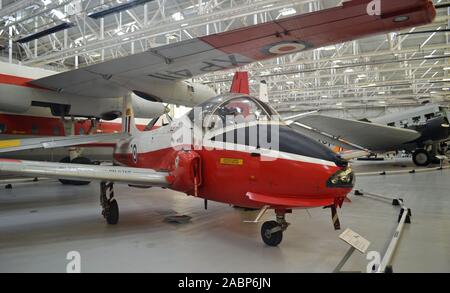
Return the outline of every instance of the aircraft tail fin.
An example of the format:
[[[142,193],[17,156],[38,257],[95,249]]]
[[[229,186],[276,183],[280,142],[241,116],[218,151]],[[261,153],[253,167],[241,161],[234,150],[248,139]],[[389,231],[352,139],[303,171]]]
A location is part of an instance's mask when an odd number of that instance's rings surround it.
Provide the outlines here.
[[[239,71],[235,73],[232,84],[230,92],[233,93],[241,94],[245,94],[249,95],[250,94],[249,85],[249,81],[248,72],[239,72]]]
[[[125,96],[123,100],[122,121],[122,132],[132,135],[133,135],[140,131],[136,128],[132,99],[132,94],[130,93],[129,95]]]

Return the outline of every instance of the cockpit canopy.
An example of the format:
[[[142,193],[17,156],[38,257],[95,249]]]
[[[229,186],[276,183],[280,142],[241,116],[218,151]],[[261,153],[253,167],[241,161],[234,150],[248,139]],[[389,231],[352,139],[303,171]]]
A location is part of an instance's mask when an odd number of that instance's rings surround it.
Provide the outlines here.
[[[257,99],[247,96],[232,94],[227,94],[212,98],[193,108],[188,115],[189,119],[198,125],[198,123],[203,123],[203,127],[208,128],[217,127],[219,123],[223,128],[234,124],[247,123],[255,121],[263,121],[280,120],[279,114],[271,107],[265,103]]]

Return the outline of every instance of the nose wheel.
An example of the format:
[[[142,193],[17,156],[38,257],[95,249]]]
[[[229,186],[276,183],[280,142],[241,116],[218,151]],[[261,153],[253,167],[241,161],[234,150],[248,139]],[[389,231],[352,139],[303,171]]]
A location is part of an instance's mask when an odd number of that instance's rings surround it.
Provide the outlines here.
[[[102,208],[102,214],[108,224],[112,225],[116,225],[119,220],[119,209],[118,204],[114,196],[113,183],[101,182],[101,192],[100,201]]]
[[[278,246],[282,241],[283,237],[283,233],[289,225],[285,219],[285,212],[281,213],[277,212],[277,221],[270,221],[264,222],[261,228],[261,236],[264,243],[269,246],[274,247]]]
[[[279,245],[282,241],[283,237],[283,232],[280,225],[275,221],[266,221],[268,222],[264,222],[261,228],[261,236],[264,243],[269,246],[275,247]]]

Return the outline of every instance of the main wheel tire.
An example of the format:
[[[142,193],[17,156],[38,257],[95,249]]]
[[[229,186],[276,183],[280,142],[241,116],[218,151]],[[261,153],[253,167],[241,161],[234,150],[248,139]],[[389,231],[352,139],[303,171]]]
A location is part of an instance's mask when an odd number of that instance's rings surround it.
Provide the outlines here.
[[[283,237],[283,231],[281,230],[274,233],[269,232],[273,229],[280,226],[276,221],[270,221],[263,223],[263,224],[261,228],[261,236],[264,243],[269,246],[275,247],[279,245],[282,241]]]
[[[82,164],[87,165],[92,165],[93,163],[90,159],[83,157],[78,157],[71,161],[70,162],[70,157],[65,157],[59,162],[64,163]],[[92,182],[88,181],[81,181],[71,180],[59,179],[60,182],[64,185],[70,185],[79,186],[88,185]]]
[[[109,225],[115,225],[118,223],[119,219],[119,209],[117,201],[114,199],[112,199],[109,204],[109,208],[105,211],[105,218],[106,220]]]
[[[430,153],[423,149],[419,149],[413,152],[413,161],[415,165],[424,167],[429,165],[431,161],[431,158]]]

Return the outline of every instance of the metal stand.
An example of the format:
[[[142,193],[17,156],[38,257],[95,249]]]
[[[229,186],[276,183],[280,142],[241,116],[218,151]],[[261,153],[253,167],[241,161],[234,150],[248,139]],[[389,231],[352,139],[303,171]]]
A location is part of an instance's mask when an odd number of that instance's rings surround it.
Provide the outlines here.
[[[354,195],[357,196],[361,196],[359,197],[365,196],[373,199],[380,200],[384,202],[392,202],[390,203],[394,206],[399,206],[403,204],[403,200],[404,199],[400,198],[391,197],[375,193],[372,193],[366,192],[362,190],[355,190]]]
[[[405,170],[389,171],[379,171],[375,172],[359,173],[355,174],[358,176],[386,176],[404,174],[412,174],[430,172],[438,170],[438,171],[446,169],[450,169],[450,165],[444,165],[445,160],[446,159],[442,160],[441,161],[440,167],[432,167],[430,166],[426,168],[414,169],[410,170],[410,169]]]
[[[350,246],[349,250],[346,253],[343,258],[336,267],[333,271],[333,273],[361,273],[361,271],[346,272],[340,271],[343,267],[350,258],[354,252],[356,250],[365,255],[370,245],[370,241],[369,241],[360,235],[349,228],[348,228],[338,237]]]
[[[391,202],[393,206],[400,206],[401,208],[400,213],[398,219],[398,225],[393,235],[390,243],[383,257],[379,266],[376,270],[377,273],[392,273],[393,269],[391,264],[394,254],[399,242],[405,223],[411,223],[411,219],[412,214],[410,209],[405,206],[403,199],[399,198],[395,198],[383,195],[372,193],[364,192],[361,190],[356,190],[355,193],[356,196],[363,196],[367,195],[369,199],[370,198],[375,199],[379,199],[386,202],[387,201]]]
[[[440,166],[438,170],[443,170],[443,167],[444,161],[448,159],[448,157],[444,155],[438,155],[434,156],[438,159],[439,159],[440,163]]]
[[[399,223],[390,243],[382,259],[381,263],[376,272],[379,273],[386,273],[388,270],[391,274],[393,271],[392,265],[389,266],[392,260],[394,253],[396,249],[403,230],[403,227],[405,223],[410,223],[410,221],[407,222],[407,218],[409,218],[408,213],[405,209],[402,209],[401,216]]]
[[[37,182],[41,179],[38,179],[38,177],[34,177],[36,178],[16,178],[4,179],[0,179],[0,184],[5,184],[5,189],[13,189],[13,184],[15,185],[20,184],[24,184],[32,182]]]
[[[346,263],[352,255],[356,249],[355,249],[352,245],[344,256],[343,258],[336,267],[333,271],[333,273],[342,273],[342,271],[341,270]]]

